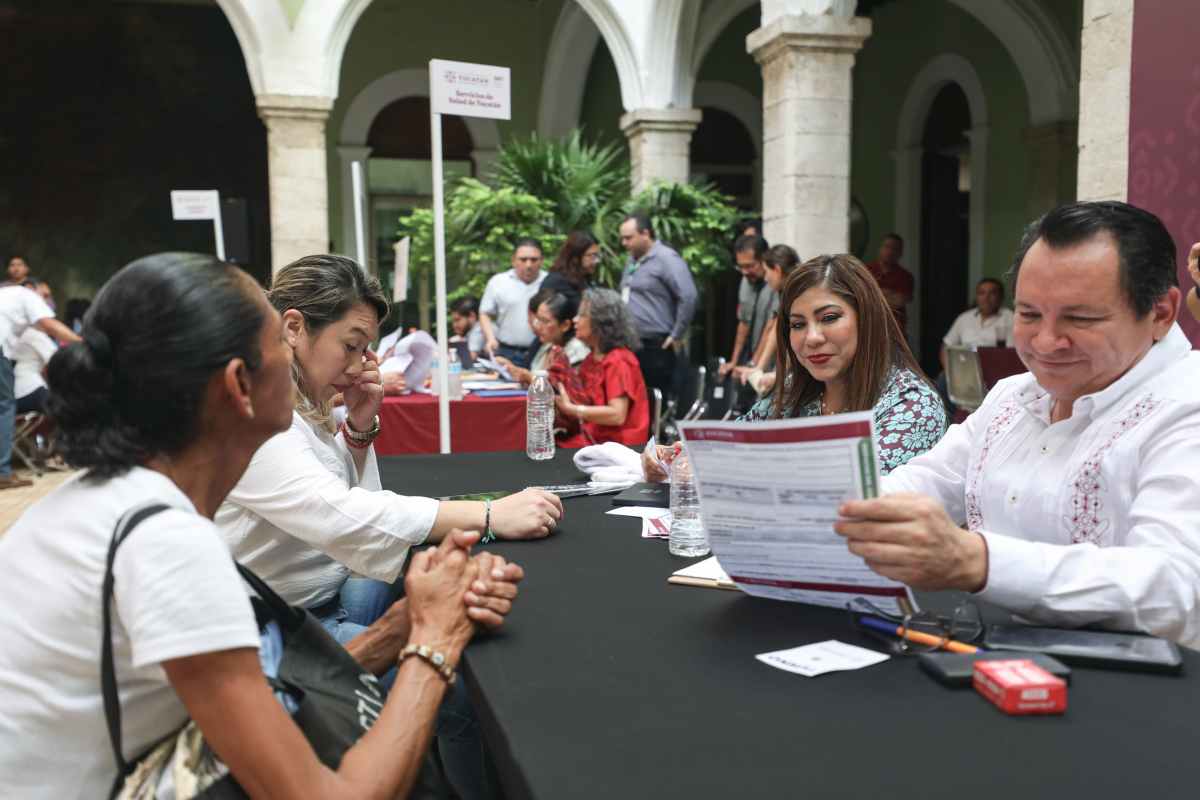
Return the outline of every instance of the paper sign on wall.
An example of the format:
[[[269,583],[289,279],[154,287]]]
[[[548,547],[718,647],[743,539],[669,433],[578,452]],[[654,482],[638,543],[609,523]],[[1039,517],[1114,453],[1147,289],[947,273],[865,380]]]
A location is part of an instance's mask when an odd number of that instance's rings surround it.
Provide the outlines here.
[[[441,114],[509,120],[511,116],[511,91],[510,68],[504,67],[434,59],[430,61],[430,73],[432,111]]]

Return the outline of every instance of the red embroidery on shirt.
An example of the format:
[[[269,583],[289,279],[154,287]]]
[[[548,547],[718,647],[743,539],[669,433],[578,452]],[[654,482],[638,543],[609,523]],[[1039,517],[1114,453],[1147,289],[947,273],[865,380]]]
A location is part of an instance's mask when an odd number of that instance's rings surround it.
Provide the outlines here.
[[[1137,426],[1158,408],[1161,402],[1152,395],[1147,395],[1133,406],[1119,422],[1108,436],[1086,459],[1069,484],[1072,489],[1070,513],[1064,520],[1066,529],[1070,534],[1072,543],[1089,543],[1100,545],[1111,543],[1112,521],[1101,516],[1104,510],[1102,495],[1104,488],[1101,478],[1101,461],[1122,436]]]
[[[983,518],[978,495],[978,488],[983,468],[992,447],[996,440],[1012,426],[1021,410],[1016,400],[1009,399],[999,410],[990,422],[985,433],[984,442],[976,462],[968,478],[965,502],[968,529],[975,530],[983,527]]]

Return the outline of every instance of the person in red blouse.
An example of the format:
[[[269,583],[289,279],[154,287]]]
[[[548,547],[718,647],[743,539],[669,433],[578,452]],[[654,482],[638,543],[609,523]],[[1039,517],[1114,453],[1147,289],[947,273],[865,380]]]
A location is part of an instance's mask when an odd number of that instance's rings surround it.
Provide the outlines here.
[[[591,349],[591,354],[577,367],[583,391],[575,396],[562,384],[558,385],[557,408],[565,416],[578,418],[582,424],[582,434],[560,442],[561,447],[577,447],[591,443],[616,442],[640,447],[649,437],[649,414],[645,382],[633,350],[641,344],[628,311],[617,292],[610,289],[593,288],[586,291],[574,322],[576,337]]]

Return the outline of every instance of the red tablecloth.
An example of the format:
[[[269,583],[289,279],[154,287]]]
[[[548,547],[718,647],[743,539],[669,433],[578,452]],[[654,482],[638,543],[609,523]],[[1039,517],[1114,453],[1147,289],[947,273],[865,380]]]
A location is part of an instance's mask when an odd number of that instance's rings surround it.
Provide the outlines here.
[[[526,444],[525,397],[506,397],[480,398],[468,395],[464,400],[450,402],[451,452],[522,451]],[[418,453],[435,454],[440,451],[437,398],[432,395],[413,395],[385,397],[380,413],[380,433],[374,444],[377,455],[394,455]]]

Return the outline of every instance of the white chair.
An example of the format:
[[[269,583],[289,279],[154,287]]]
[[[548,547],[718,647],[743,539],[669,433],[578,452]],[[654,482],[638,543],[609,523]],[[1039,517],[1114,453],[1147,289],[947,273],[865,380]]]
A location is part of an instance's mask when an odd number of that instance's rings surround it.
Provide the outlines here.
[[[978,352],[972,347],[946,346],[946,375],[948,392],[951,402],[957,407],[969,412],[976,410],[981,405],[986,394]]]

